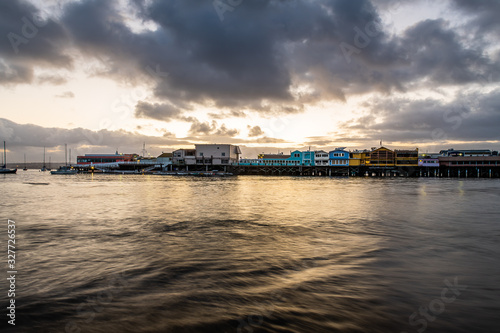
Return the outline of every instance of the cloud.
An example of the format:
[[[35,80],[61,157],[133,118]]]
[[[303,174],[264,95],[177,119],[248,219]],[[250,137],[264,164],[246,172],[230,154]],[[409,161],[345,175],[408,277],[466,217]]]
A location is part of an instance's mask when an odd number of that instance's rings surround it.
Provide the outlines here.
[[[73,92],[69,91],[66,91],[58,95],[55,95],[55,97],[60,98],[74,98],[75,96]]]
[[[64,77],[57,75],[44,74],[37,77],[36,78],[36,83],[39,84],[47,84],[54,85],[59,86],[57,85],[62,85],[68,82],[68,79]]]
[[[165,103],[151,103],[139,101],[135,108],[135,117],[140,118],[147,118],[165,121],[170,121],[174,119],[180,119],[181,117],[182,111],[173,105]]]
[[[69,129],[44,127],[31,124],[19,124],[6,119],[0,118],[0,140],[8,142],[9,149],[14,150],[14,157],[10,160],[20,159],[23,151],[39,152],[40,147],[54,148],[66,143],[75,149],[88,152],[105,151],[114,152],[118,146],[123,151],[138,151],[143,142],[158,147],[181,145],[188,145],[192,142],[181,139],[177,139],[166,130],[163,136],[148,136],[136,133],[120,130],[112,131],[104,129],[98,131],[94,131],[82,128],[77,128]]]
[[[367,106],[366,112],[355,120],[342,124],[344,131],[356,139],[365,138],[373,140],[381,139],[390,142],[407,142],[431,144],[444,144],[449,141],[486,141],[498,142],[500,138],[498,127],[500,123],[500,90],[496,89],[488,93],[469,92],[455,96],[454,100],[447,102],[433,98],[417,99],[400,98],[386,99],[373,99]]]
[[[211,123],[207,122],[201,122],[195,119],[194,118],[189,131],[190,135],[196,136],[200,135],[205,136],[228,137],[233,137],[237,135],[239,131],[235,129],[229,129],[223,124],[219,127],[216,121],[212,121]]]
[[[208,113],[208,117],[209,116],[213,119],[217,119],[236,118],[243,118],[247,117],[247,114],[245,112],[237,110],[231,110],[227,111],[221,111],[217,113]]]
[[[493,0],[481,0],[477,1],[461,0],[452,0],[452,1],[456,8],[464,12],[470,19],[468,26],[470,28],[474,31],[480,34],[493,34],[497,36],[496,32],[500,27],[500,22],[498,19],[498,13],[500,13],[500,2]]]
[[[428,20],[421,22],[410,28],[406,32],[403,40],[406,48],[411,56],[411,63],[414,70],[420,78],[426,78],[428,84],[436,87],[445,84],[452,84],[461,85],[476,82],[478,84],[480,77],[490,74],[497,76],[500,72],[500,68],[498,64],[489,59],[484,50],[478,48],[472,49],[467,47],[465,41],[455,32],[448,27],[448,22],[438,18],[438,20]]]
[[[249,132],[248,136],[251,137],[257,137],[263,135],[264,133],[260,127],[258,126],[253,126],[255,127],[248,126],[249,130]]]
[[[186,111],[195,104],[229,108],[228,113],[210,114],[216,120],[228,115],[243,116],[240,110],[254,111],[266,114],[281,114],[303,112],[304,106],[327,100],[347,100],[350,96],[375,92],[390,93],[394,91],[404,92],[418,84],[422,86],[461,85],[476,81],[479,75],[494,73],[494,80],[500,79],[498,62],[484,50],[488,43],[471,43],[470,36],[463,34],[443,19],[421,21],[398,37],[384,31],[379,11],[388,10],[401,2],[393,1],[376,3],[366,0],[345,1],[337,0],[319,0],[315,2],[266,0],[250,1],[227,13],[221,23],[211,1],[201,2],[180,0],[164,1],[132,1],[120,3],[89,0],[68,3],[62,7],[59,20],[48,19],[36,37],[30,40],[22,57],[13,58],[11,54],[0,68],[0,82],[20,83],[33,81],[32,67],[34,63],[67,67],[74,62],[67,51],[70,47],[78,52],[87,60],[93,59],[101,64],[101,69],[93,74],[136,84],[150,82],[157,101]],[[29,17],[39,12],[34,6],[14,1],[2,5],[6,23],[0,27],[4,35],[22,27],[21,17]],[[494,24],[488,14],[498,12],[496,1],[482,1],[480,6],[463,0],[453,0],[456,8],[470,10],[469,21],[479,20],[485,27]],[[170,111],[163,110],[138,112],[141,117],[169,118]],[[133,29],[131,22],[155,28]],[[346,54],[346,46],[355,52]],[[32,59],[29,63],[20,59]]]
[[[63,27],[58,23],[45,15],[33,5],[24,1],[1,1],[0,6],[0,48],[0,84],[8,84],[31,83],[34,77],[33,72],[36,65],[51,68],[71,68],[73,59],[64,52],[68,42]]]
[[[442,119],[444,111],[455,108],[454,104],[432,99],[413,100],[403,94],[426,89],[448,88],[463,89],[485,83],[489,88],[500,81],[500,55],[498,48],[499,2],[494,0],[474,1],[450,0],[451,8],[460,12],[460,19],[448,14],[448,19],[431,19],[418,22],[396,35],[386,29],[382,18],[386,12],[410,1],[328,0],[306,1],[253,0],[242,3],[236,10],[226,13],[222,22],[210,1],[170,0],[104,2],[95,0],[67,2],[60,6],[57,13],[44,12],[28,2],[8,1],[0,2],[0,35],[7,36],[12,33],[27,40],[14,47],[10,38],[0,38],[0,85],[33,84],[64,84],[66,79],[55,75],[38,75],[40,69],[44,74],[55,68],[71,70],[78,63],[97,63],[96,67],[87,68],[87,74],[148,88],[153,102],[141,101],[135,105],[136,118],[153,119],[168,122],[175,119],[192,123],[188,134],[201,140],[235,137],[239,132],[216,122],[201,122],[185,115],[187,111],[204,108],[218,108],[219,112],[208,111],[209,118],[216,120],[247,116],[254,112],[265,118],[300,113],[325,101],[346,101],[362,95],[384,96],[387,101],[373,100],[379,111],[373,107],[353,123],[348,124],[351,130],[364,131],[365,138],[384,136],[396,140],[403,140],[406,125],[409,140],[422,140],[430,137],[429,132],[436,128],[445,130],[449,138],[469,138],[491,137],[490,128],[500,122],[486,104],[480,105],[480,111],[463,120],[460,130],[450,130],[450,124]],[[491,94],[480,90],[475,101],[484,103],[496,100]],[[478,130],[482,121],[479,115],[485,116],[487,130],[482,133]],[[253,137],[261,137],[262,133],[252,129],[249,134]],[[29,37],[24,36],[31,26],[35,27]],[[310,140],[327,144],[326,139]],[[258,140],[280,140],[263,137]],[[394,98],[395,92],[404,97]]]

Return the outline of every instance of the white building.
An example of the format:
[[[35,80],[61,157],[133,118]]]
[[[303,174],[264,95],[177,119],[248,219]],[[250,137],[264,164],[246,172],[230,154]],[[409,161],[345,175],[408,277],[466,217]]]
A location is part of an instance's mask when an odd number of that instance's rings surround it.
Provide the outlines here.
[[[314,154],[315,152],[314,162],[316,166],[328,166],[329,162],[329,156],[327,152],[321,150],[319,151],[315,151]]]
[[[194,149],[178,149],[173,152],[172,162],[176,165],[192,165],[196,164],[196,150]]]
[[[196,164],[226,165],[237,164],[239,160],[241,153],[239,146],[228,144],[195,144],[196,156]]]

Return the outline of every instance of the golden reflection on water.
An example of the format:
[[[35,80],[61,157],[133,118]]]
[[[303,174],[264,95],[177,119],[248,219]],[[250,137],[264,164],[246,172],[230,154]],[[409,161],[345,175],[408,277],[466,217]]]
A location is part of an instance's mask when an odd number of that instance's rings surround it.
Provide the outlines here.
[[[195,331],[213,322],[220,323],[224,330],[235,331],[224,326],[265,310],[270,313],[259,327],[290,328],[291,323],[300,323],[301,331],[323,331],[352,328],[356,332],[369,327],[376,332],[408,330],[408,316],[420,306],[432,300],[443,279],[461,275],[480,286],[488,277],[500,274],[492,263],[498,254],[498,224],[491,222],[498,217],[491,212],[499,200],[498,182],[433,179],[416,179],[261,177],[203,178],[138,175],[101,175],[52,176],[28,171],[13,178],[2,178],[4,191],[10,194],[2,203],[2,216],[16,220],[20,226],[19,233],[24,248],[21,257],[25,270],[21,279],[28,300],[23,305],[36,312],[44,311],[38,302],[50,302],[47,308],[81,322],[75,309],[79,300],[94,296],[107,276],[114,273],[124,274],[128,285],[94,322],[86,324],[85,329],[94,332],[131,330],[128,326],[109,328],[114,323],[124,323],[120,318],[131,318],[144,329],[172,331],[177,324]],[[466,318],[470,308],[446,308],[450,318]],[[48,186],[30,186],[28,182],[48,182]],[[58,309],[64,303],[68,308]]]

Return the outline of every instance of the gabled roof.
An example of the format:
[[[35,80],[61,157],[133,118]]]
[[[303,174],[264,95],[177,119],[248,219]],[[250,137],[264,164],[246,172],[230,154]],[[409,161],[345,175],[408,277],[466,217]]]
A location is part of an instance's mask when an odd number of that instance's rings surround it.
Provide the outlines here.
[[[373,150],[372,152],[381,150],[394,151],[383,146],[382,146],[378,148]]]

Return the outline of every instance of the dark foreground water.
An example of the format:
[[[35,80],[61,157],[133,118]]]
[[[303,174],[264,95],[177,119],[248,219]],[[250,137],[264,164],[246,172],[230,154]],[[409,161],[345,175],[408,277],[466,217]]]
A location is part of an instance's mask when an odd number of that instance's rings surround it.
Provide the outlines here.
[[[487,179],[354,179],[243,177],[220,179],[180,178],[166,176],[56,175],[19,171],[18,175],[1,175],[0,231],[2,262],[0,292],[3,310],[0,326],[2,332],[390,332],[499,332],[500,294],[500,181]],[[16,221],[16,307],[15,328],[8,324],[7,309],[7,218]]]

